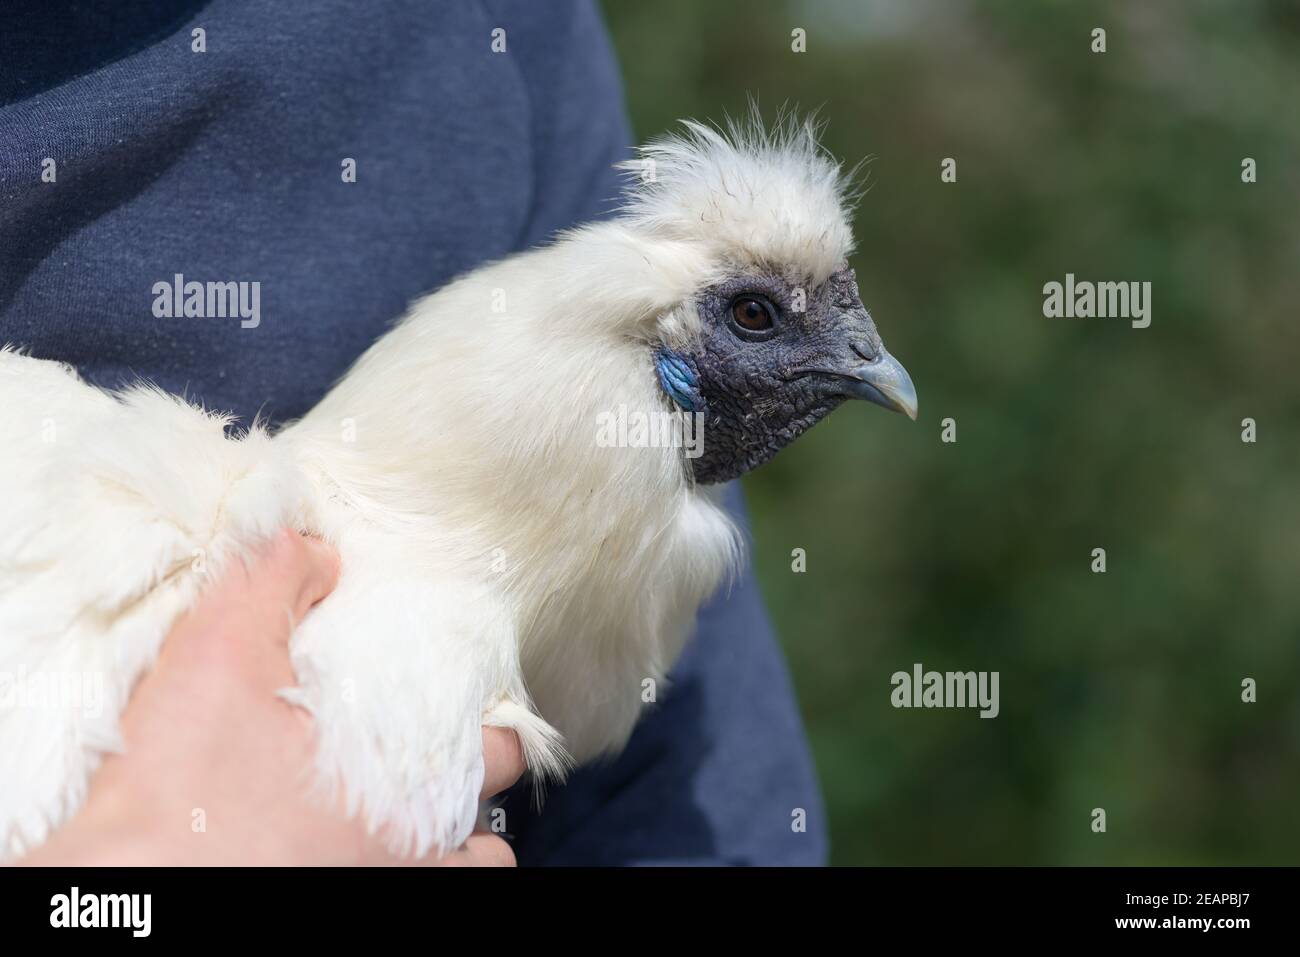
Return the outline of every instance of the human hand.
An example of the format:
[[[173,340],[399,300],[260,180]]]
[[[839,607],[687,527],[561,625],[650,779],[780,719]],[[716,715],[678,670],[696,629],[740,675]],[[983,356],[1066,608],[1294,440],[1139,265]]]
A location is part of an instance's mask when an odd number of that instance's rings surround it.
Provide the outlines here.
[[[501,837],[477,831],[464,846],[441,859],[403,860],[389,855],[380,836],[367,834],[364,823],[309,795],[315,741],[310,717],[275,694],[295,682],[287,651],[292,630],[312,606],[331,592],[338,578],[338,555],[327,544],[285,531],[246,563],[234,563],[173,628],[152,670],[140,681],[121,720],[125,754],[108,756],[92,780],[87,800],[77,815],[21,863],[36,865],[179,864],[332,865],[417,863],[456,866],[513,866],[514,854]],[[524,771],[523,752],[513,731],[484,727],[485,799],[508,788]]]

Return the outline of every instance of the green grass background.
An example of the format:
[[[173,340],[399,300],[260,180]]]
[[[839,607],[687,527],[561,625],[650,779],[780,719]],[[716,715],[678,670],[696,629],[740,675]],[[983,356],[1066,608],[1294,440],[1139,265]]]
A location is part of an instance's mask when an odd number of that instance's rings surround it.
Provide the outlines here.
[[[756,94],[769,115],[784,102],[823,110],[828,148],[849,162],[874,155],[856,223],[859,285],[887,344],[913,374],[922,407],[917,424],[866,405],[845,408],[745,481],[756,538],[753,559],[790,662],[826,797],[835,863],[1141,864],[1300,863],[1300,251],[1300,6],[1292,2],[927,2],[611,0],[605,4],[638,137],[654,135],[684,116],[718,119]],[[1002,715],[983,721],[972,711],[892,709],[889,676],[917,662],[938,670],[1000,670]],[[1141,331],[1121,321],[1044,319],[1041,287],[1069,271],[1081,279],[1152,281],[1153,325]],[[1092,548],[1107,548],[1107,574],[1089,572]],[[957,158],[958,183],[940,183],[942,158]],[[1090,53],[1091,29],[1106,28],[1108,53]],[[1241,159],[1257,160],[1259,183],[1241,183]],[[955,418],[958,442],[940,443],[940,419]],[[1242,678],[1258,680],[1258,703],[1241,702]],[[1240,421],[1257,419],[1258,443],[1243,444]],[[792,28],[807,30],[807,53],[790,52]],[[1091,832],[1092,808],[1107,809],[1107,833]],[[791,549],[807,550],[807,573],[791,572]]]

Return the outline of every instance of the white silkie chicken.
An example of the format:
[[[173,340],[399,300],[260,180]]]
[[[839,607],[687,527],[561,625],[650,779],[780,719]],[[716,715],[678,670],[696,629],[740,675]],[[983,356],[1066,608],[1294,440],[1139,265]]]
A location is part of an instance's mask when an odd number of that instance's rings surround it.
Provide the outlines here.
[[[0,681],[10,684],[11,706],[0,708],[0,855],[15,856],[41,842],[77,809],[102,754],[120,747],[119,714],[174,622],[220,569],[286,525],[336,543],[343,563],[339,586],[299,625],[290,647],[298,684],[284,694],[315,717],[320,784],[340,788],[350,807],[397,852],[420,854],[459,847],[475,824],[483,767],[480,725],[505,726],[519,733],[530,769],[543,779],[624,745],[641,711],[643,681],[662,678],[681,650],[697,609],[739,560],[737,532],[718,503],[716,486],[764,462],[848,397],[864,398],[916,417],[912,382],[883,347],[846,261],[852,246],[845,177],[807,126],[789,122],[772,131],[731,126],[725,134],[698,124],[640,150],[622,214],[472,272],[417,303],[303,419],[274,434],[259,426],[231,436],[226,419],[144,385],[114,395],[88,385],[68,366],[0,349]],[[644,422],[676,412],[701,416],[703,453],[689,458],[679,442],[598,441],[609,415]],[[53,691],[90,678],[102,692],[95,705]]]

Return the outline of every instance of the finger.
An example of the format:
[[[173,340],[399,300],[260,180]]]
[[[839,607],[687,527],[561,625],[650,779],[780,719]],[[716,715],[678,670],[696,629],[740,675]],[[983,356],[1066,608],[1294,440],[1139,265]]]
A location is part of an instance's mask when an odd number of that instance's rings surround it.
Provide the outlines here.
[[[439,860],[431,860],[424,863],[444,866],[467,867],[516,867],[517,863],[514,853],[506,841],[495,835],[475,831],[461,848]]]
[[[517,734],[512,729],[497,727],[484,727],[482,731],[485,772],[483,786],[480,795],[481,799],[487,799],[511,787],[524,773],[526,765],[523,749]]]

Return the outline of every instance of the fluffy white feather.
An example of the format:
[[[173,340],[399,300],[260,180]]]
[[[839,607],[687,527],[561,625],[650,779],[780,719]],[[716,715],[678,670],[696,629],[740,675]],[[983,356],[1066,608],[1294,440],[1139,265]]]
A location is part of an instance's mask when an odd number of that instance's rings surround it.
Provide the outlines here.
[[[661,680],[678,655],[698,607],[738,562],[739,538],[709,489],[693,486],[678,449],[604,449],[595,443],[598,413],[620,408],[657,412],[667,408],[651,362],[652,345],[689,342],[700,333],[693,293],[741,266],[777,267],[817,284],[843,263],[851,244],[842,176],[806,128],[786,123],[775,134],[734,129],[729,137],[700,125],[643,149],[623,216],[564,234],[550,245],[480,268],[418,303],[305,418],[272,436],[262,428],[227,436],[227,420],[144,386],[114,396],[89,386],[67,367],[0,349],[0,613],[0,675],[31,688],[38,676],[99,675],[106,692],[99,712],[67,701],[0,710],[0,847],[11,856],[40,842],[78,807],[100,755],[119,746],[118,719],[134,684],[151,663],[172,622],[224,565],[286,524],[335,542],[344,563],[339,588],[304,620],[291,644],[298,685],[284,694],[314,714],[319,732],[319,783],[335,790],[400,852],[457,847],[472,829],[483,772],[479,728],[485,722],[518,730],[533,770],[544,777],[622,746],[641,712],[643,680]]]

